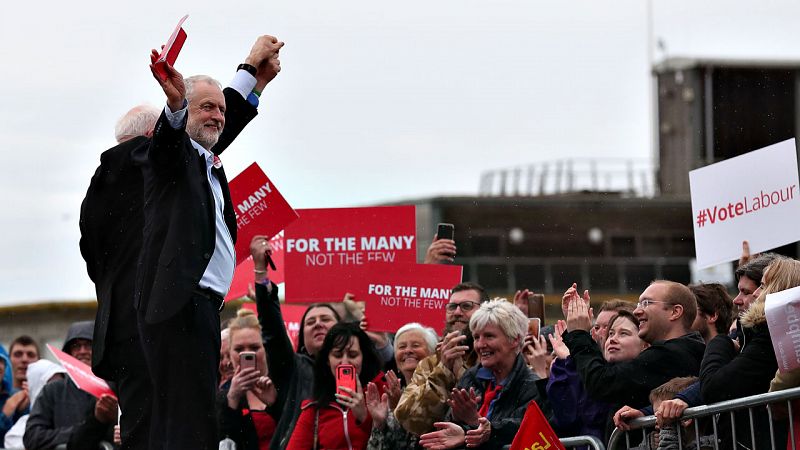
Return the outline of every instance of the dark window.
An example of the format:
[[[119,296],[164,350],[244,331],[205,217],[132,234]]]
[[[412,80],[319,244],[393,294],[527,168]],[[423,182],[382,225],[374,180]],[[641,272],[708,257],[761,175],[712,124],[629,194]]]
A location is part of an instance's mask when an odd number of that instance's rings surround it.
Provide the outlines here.
[[[479,264],[477,268],[478,276],[478,283],[488,290],[508,290],[508,268],[504,265],[496,266],[498,265]]]
[[[518,290],[527,289],[538,292],[542,292],[545,288],[546,284],[546,274],[544,265],[518,265],[514,267],[514,271],[516,286],[513,286],[513,290]]]
[[[612,256],[619,257],[636,256],[635,241],[633,237],[620,236],[616,236],[611,238],[611,248]]]
[[[596,292],[619,292],[620,290],[618,275],[618,266],[615,264],[591,264],[589,267],[589,290]]]
[[[662,278],[666,280],[673,281],[683,284],[688,284],[691,280],[691,276],[690,269],[688,264],[668,264],[663,266],[662,267]]]
[[[629,292],[642,292],[652,281],[656,279],[656,273],[654,265],[650,264],[631,264],[626,266],[625,270],[626,282],[626,287]]]
[[[556,292],[563,292],[574,283],[582,284],[581,266],[577,264],[573,265],[559,264],[555,264],[551,266],[551,274],[553,281],[553,287]]]

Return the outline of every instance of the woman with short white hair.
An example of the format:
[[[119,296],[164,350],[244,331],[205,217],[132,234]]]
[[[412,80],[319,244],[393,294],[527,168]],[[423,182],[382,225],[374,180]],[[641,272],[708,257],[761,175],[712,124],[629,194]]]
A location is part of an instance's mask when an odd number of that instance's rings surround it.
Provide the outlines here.
[[[552,417],[551,409],[546,399],[540,396],[536,384],[537,378],[527,366],[524,358],[521,354],[528,326],[528,318],[515,306],[504,299],[496,299],[485,303],[470,318],[470,329],[474,338],[474,349],[478,357],[478,364],[466,372],[459,381],[450,401],[449,422],[436,424],[438,430],[421,436],[420,444],[427,448],[449,448],[466,445],[472,448],[499,449],[512,442],[530,401],[536,401],[548,420]]]

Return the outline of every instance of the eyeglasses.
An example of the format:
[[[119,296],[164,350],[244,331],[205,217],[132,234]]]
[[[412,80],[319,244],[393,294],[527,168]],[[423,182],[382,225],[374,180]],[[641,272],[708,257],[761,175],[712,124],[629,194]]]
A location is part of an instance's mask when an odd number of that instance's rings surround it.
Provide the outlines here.
[[[468,312],[472,310],[476,307],[480,307],[480,303],[469,301],[458,303],[450,303],[446,304],[446,308],[448,312],[455,312],[458,307],[464,312]]]
[[[637,308],[645,309],[646,308],[652,304],[659,303],[670,304],[668,305],[674,306],[674,303],[666,302],[662,301],[658,301],[646,299],[641,301],[637,303]]]

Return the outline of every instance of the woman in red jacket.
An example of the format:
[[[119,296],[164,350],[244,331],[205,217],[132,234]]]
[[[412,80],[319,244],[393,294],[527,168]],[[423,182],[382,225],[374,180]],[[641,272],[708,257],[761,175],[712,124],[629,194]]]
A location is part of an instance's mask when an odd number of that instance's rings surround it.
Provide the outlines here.
[[[332,449],[365,450],[371,432],[372,422],[367,410],[363,392],[368,383],[374,383],[383,389],[384,385],[383,374],[380,370],[380,362],[371,339],[355,323],[338,323],[330,329],[317,356],[314,371],[313,399],[304,401],[301,407],[302,411],[287,448],[289,450],[311,450]],[[356,391],[336,386],[336,370],[340,364],[351,364],[358,375]]]

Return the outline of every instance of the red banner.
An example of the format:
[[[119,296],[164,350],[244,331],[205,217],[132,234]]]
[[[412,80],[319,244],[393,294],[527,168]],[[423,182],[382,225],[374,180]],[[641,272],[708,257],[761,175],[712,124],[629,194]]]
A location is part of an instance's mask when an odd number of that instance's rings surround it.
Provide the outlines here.
[[[286,302],[341,301],[347,292],[353,292],[364,281],[367,274],[362,269],[369,266],[383,265],[387,271],[397,263],[416,263],[416,223],[414,206],[319,209],[300,209],[301,217],[286,228],[284,241],[285,258]]]
[[[565,448],[555,433],[535,401],[531,401],[529,404],[518,431],[511,445],[510,450],[545,450],[549,449],[556,450],[565,450]]]
[[[307,306],[297,305],[290,305],[282,304],[280,308],[287,334],[292,342],[293,349],[297,350],[299,334],[302,330],[300,322]],[[256,303],[244,303],[242,307],[253,311],[257,313]]]
[[[449,300],[451,289],[462,280],[462,266],[427,264],[394,264],[387,271],[385,267],[377,267],[368,274],[364,281],[357,284],[354,293],[357,300],[362,300],[366,302],[365,314],[368,320],[369,331],[382,331],[394,333],[403,325],[410,322],[418,322],[435,330],[443,329],[445,319],[445,306]]]
[[[258,235],[275,236],[289,224],[298,219],[298,215],[291,207],[273,184],[255,162],[229,182],[231,198],[237,218],[237,241],[235,246],[236,262],[240,264],[249,257],[249,247],[253,236]]]
[[[72,356],[57,349],[48,343],[47,347],[70,376],[72,380],[78,388],[87,392],[98,398],[105,394],[111,395],[115,398],[117,397],[104,380],[94,375],[90,367]]]
[[[254,282],[254,264],[251,256],[249,256],[236,267],[229,291],[225,298],[225,301],[238,299],[247,296],[249,288]],[[273,253],[271,257],[275,265],[277,270],[273,271],[268,267],[268,276],[270,280],[276,284],[284,283],[284,263],[283,240],[283,233],[281,232],[270,239],[270,244]]]

